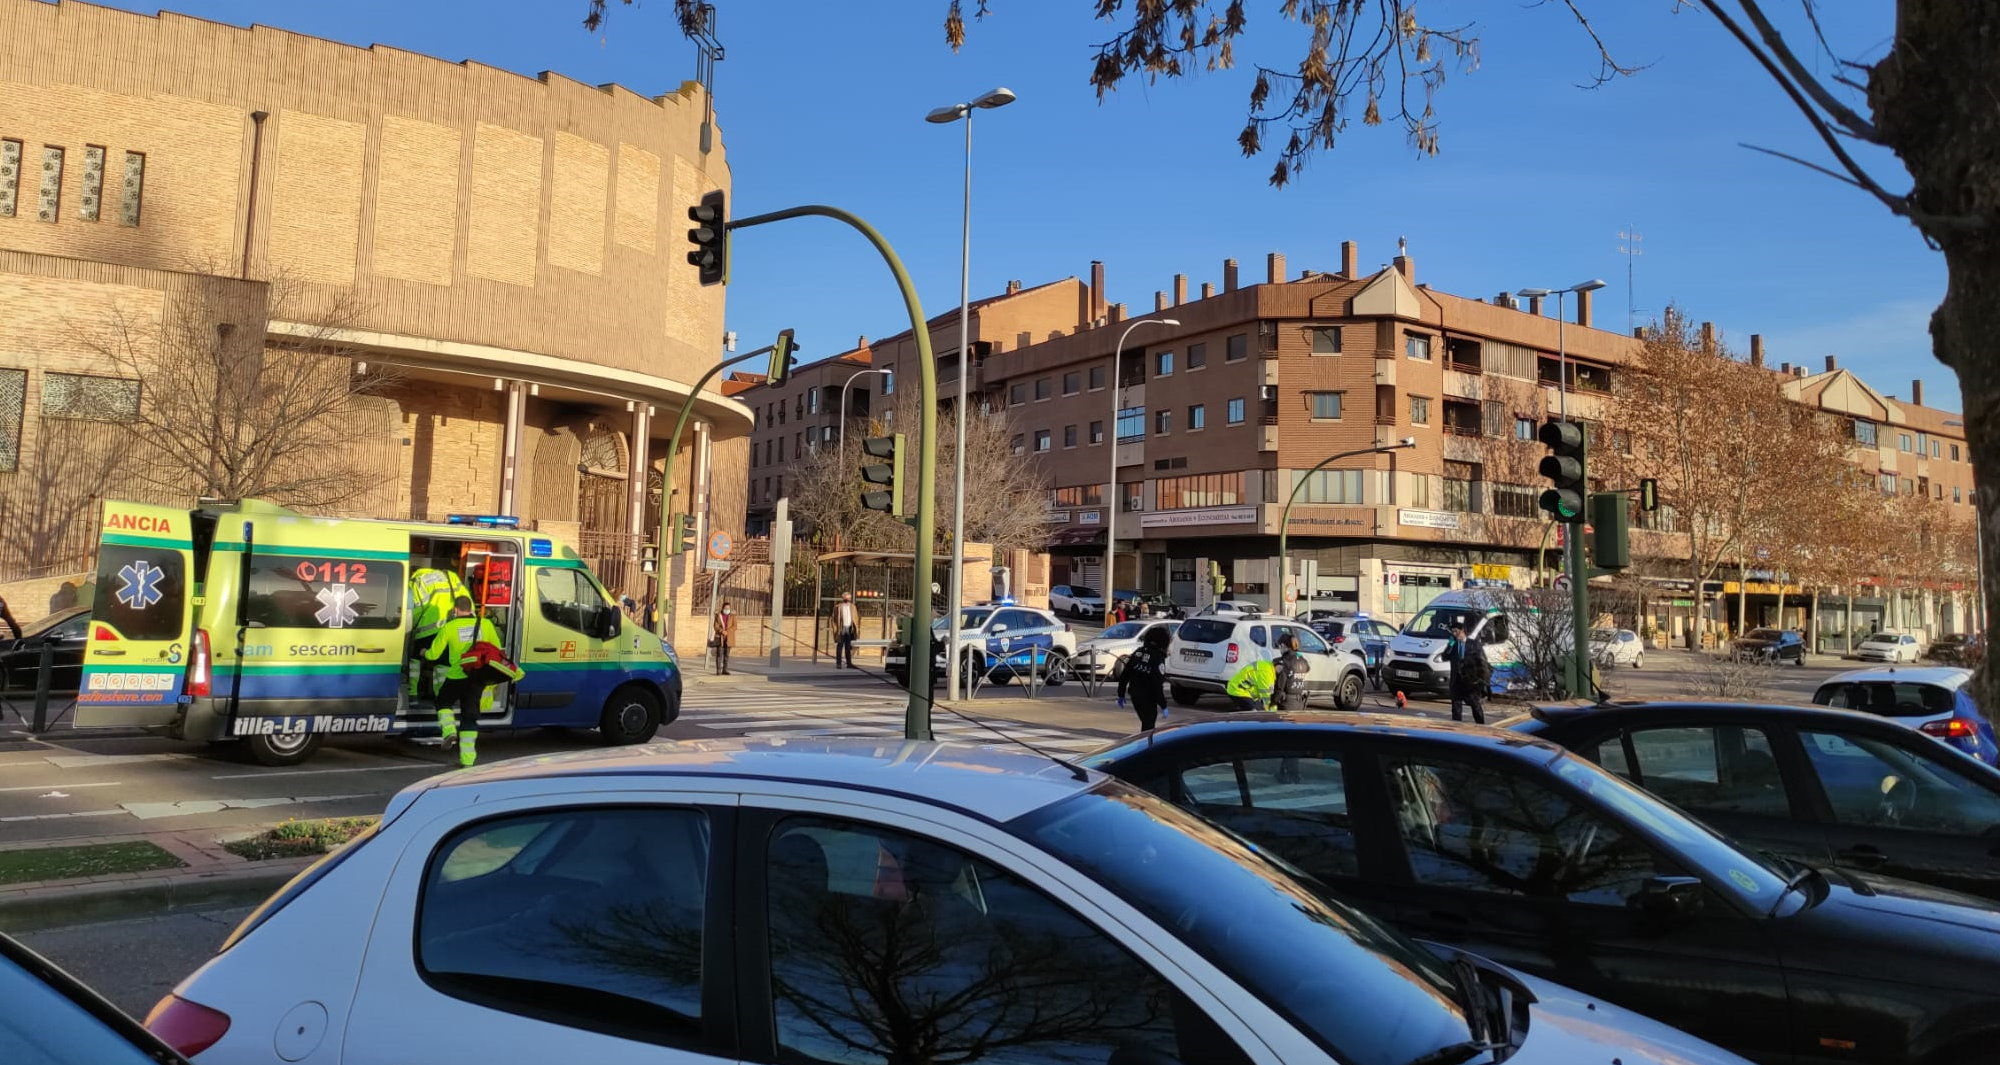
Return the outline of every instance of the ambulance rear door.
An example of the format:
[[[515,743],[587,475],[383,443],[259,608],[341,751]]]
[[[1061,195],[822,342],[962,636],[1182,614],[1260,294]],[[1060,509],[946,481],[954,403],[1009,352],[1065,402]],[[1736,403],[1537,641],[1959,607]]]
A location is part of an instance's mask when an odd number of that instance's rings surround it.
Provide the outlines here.
[[[408,645],[407,572],[409,533],[379,524],[286,516],[226,516],[216,530],[217,571],[233,567],[240,600],[210,603],[211,616],[232,629],[214,634],[217,700],[228,698],[234,712],[230,732],[238,737],[326,732],[387,732],[403,704],[403,664]]]
[[[183,509],[107,500],[100,535],[96,587],[74,720],[78,727],[160,727],[172,724],[178,716],[193,637],[195,580],[191,514]]]

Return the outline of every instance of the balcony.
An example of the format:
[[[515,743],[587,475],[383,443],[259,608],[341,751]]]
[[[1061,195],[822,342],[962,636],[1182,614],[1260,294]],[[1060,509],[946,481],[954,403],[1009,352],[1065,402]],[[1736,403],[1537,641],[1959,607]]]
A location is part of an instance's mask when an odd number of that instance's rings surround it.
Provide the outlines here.
[[[1475,433],[1462,433],[1448,428],[1443,443],[1444,458],[1449,461],[1483,463],[1489,458],[1484,438]]]
[[[1378,386],[1395,387],[1397,383],[1397,370],[1401,360],[1393,359],[1377,359],[1374,364],[1374,374],[1373,383]]]
[[[1259,436],[1259,451],[1278,451],[1279,432],[1278,421],[1277,417],[1268,417],[1262,421],[1258,428]]]
[[[1481,378],[1476,370],[1469,372],[1456,366],[1447,366],[1443,374],[1443,391],[1445,395],[1475,400],[1483,398],[1481,388]]]

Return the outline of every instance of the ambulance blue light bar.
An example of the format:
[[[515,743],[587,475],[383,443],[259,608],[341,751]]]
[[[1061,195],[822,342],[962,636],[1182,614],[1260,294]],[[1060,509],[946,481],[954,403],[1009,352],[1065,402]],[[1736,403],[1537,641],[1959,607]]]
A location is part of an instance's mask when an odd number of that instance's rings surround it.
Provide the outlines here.
[[[453,514],[447,516],[446,523],[454,525],[473,525],[492,528],[519,528],[520,520],[517,516],[498,515]]]

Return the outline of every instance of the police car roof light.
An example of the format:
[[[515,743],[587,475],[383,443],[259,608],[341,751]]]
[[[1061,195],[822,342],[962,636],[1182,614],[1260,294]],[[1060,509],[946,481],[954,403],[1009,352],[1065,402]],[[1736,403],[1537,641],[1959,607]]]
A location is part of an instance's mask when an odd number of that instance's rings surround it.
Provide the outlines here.
[[[454,525],[474,525],[498,528],[518,528],[520,520],[517,516],[501,515],[451,514],[447,516],[446,523]]]

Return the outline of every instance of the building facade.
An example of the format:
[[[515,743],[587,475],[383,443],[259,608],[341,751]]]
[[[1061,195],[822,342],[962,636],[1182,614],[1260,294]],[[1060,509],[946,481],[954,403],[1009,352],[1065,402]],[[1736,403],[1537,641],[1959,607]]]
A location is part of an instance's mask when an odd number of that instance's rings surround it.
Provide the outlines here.
[[[458,512],[509,513],[576,540],[615,588],[643,594],[636,553],[658,523],[663,435],[683,402],[695,403],[694,427],[668,482],[717,528],[740,529],[750,414],[715,388],[694,396],[691,385],[719,355],[723,289],[701,287],[683,255],[685,207],[730,181],[720,144],[702,145],[708,102],[693,83],[658,99],[545,74],[536,78],[384,48],[356,48],[264,27],[239,28],[171,14],[141,15],[69,1],[0,0],[0,321],[0,483],[13,503],[57,457],[42,439],[65,426],[79,387],[150,403],[145,379],[121,382],[83,335],[111,320],[143,334],[193,312],[235,319],[214,324],[269,344],[336,342],[360,374],[393,377],[349,411],[351,460],[376,473],[364,491],[323,508],[347,514],[431,520]],[[114,478],[94,494],[172,495]]]

